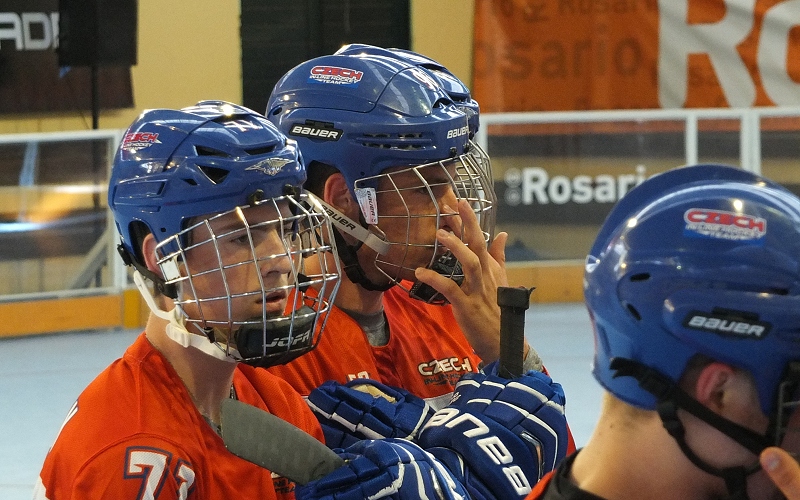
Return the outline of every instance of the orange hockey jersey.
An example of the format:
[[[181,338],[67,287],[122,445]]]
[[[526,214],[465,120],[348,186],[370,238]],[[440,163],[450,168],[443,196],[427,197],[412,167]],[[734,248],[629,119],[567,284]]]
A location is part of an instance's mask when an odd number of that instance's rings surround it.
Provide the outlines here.
[[[148,499],[289,499],[294,497],[292,483],[228,452],[220,438],[197,410],[186,388],[170,364],[141,334],[120,360],[115,361],[86,388],[70,411],[55,443],[46,457],[34,495],[35,499],[66,500],[111,498],[123,500]],[[234,387],[238,399],[273,413],[322,440],[321,429],[302,398],[283,381],[265,371],[239,364],[234,376]]]
[[[391,386],[404,388],[415,395],[429,400],[444,396],[449,398],[459,377],[464,373],[477,371],[481,360],[474,352],[454,318],[451,306],[430,305],[410,298],[407,293],[398,287],[393,287],[383,296],[384,310],[390,334],[388,344],[384,346],[372,347],[359,324],[339,308],[333,307],[328,316],[327,325],[317,348],[285,365],[269,368],[271,372],[287,381],[301,394],[306,395],[325,381],[332,380],[344,383],[356,378],[369,378]]]
[[[436,410],[444,407],[449,401],[458,380],[464,373],[478,371],[481,360],[474,352],[456,321],[450,305],[442,306],[432,305],[410,298],[406,291],[394,286],[383,295],[384,311],[390,332],[389,341],[385,346],[373,347],[357,322],[339,308],[332,307],[319,344],[314,350],[286,364],[268,368],[269,371],[290,383],[297,391],[306,397],[314,389],[329,380],[345,383],[357,378],[369,378],[394,387],[400,387],[419,397],[426,399]],[[568,454],[576,450],[573,437],[568,427]]]

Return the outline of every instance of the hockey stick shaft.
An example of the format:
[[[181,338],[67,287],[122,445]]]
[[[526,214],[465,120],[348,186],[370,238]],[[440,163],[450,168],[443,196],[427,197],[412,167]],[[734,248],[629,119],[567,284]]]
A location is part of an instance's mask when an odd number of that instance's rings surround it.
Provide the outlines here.
[[[324,444],[294,425],[260,409],[237,400],[227,399],[223,401],[221,421],[222,437],[226,447],[231,453],[293,481],[300,485],[319,479],[343,465],[345,461]]]
[[[530,304],[530,296],[534,288],[516,287],[498,287],[497,302],[501,309],[500,326],[500,344],[499,375],[508,378],[515,378],[523,375],[525,319],[525,313]]]

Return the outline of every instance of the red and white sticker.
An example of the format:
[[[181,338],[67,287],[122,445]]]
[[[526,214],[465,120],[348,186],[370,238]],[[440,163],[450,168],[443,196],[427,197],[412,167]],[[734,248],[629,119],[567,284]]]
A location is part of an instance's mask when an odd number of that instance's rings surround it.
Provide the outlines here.
[[[127,133],[122,140],[121,148],[127,150],[136,150],[145,148],[161,142],[157,141],[159,133],[143,132],[134,132],[132,133]]]
[[[767,228],[767,221],[763,218],[752,216],[748,214],[701,208],[693,208],[685,211],[684,218],[686,225],[686,231],[702,236],[719,239],[742,241],[762,239],[766,234]]]
[[[353,69],[331,66],[315,66],[311,69],[309,78],[313,81],[319,83],[354,86],[358,84],[363,77],[364,73]]]

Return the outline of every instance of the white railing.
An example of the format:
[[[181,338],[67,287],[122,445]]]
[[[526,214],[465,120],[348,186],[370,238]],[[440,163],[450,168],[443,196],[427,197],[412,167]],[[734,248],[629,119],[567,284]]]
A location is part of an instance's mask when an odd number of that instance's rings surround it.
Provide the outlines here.
[[[548,112],[485,113],[481,117],[481,126],[476,141],[492,156],[489,144],[490,128],[494,125],[562,124],[676,121],[683,122],[685,164],[698,163],[699,121],[719,119],[739,121],[739,144],[740,166],[744,169],[761,174],[761,126],[763,118],[790,117],[800,117],[800,108],[755,108],[739,109],[719,108],[712,109],[636,110]],[[100,266],[106,266],[110,277],[106,288],[75,289],[22,294],[0,295],[0,300],[24,300],[44,296],[70,297],[109,290],[118,291],[129,286],[126,269],[116,254],[115,248],[117,239],[112,217],[109,212],[107,230],[95,247],[89,251],[75,278],[76,282]],[[61,141],[76,141],[104,139],[109,141],[109,150],[114,152],[122,134],[122,130],[96,130],[73,132],[18,134],[0,135],[0,145],[19,143],[30,144],[29,148],[35,148],[38,143]],[[35,150],[31,155],[25,154],[27,164],[22,167],[26,180],[32,178],[30,172],[25,173],[24,169],[35,168]]]
[[[476,140],[490,156],[488,136],[490,125],[555,124],[645,121],[684,121],[685,155],[685,164],[693,164],[698,162],[698,121],[708,119],[738,119],[740,123],[740,165],[743,169],[761,174],[761,118],[788,117],[800,117],[800,107],[785,108],[762,107],[764,108],[738,108],[627,110],[544,112],[481,113],[481,125]]]

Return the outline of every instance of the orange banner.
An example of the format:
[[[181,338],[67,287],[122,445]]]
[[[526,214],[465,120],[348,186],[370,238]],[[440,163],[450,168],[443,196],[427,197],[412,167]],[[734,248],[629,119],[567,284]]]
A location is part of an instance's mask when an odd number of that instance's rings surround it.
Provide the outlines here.
[[[476,0],[474,51],[473,92],[483,112],[772,106],[800,106],[800,0]]]

